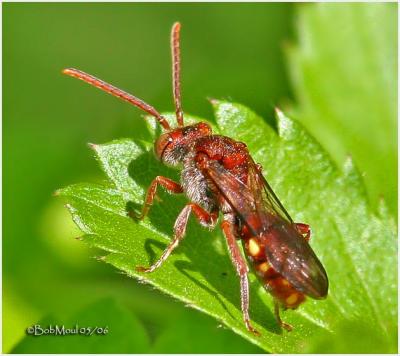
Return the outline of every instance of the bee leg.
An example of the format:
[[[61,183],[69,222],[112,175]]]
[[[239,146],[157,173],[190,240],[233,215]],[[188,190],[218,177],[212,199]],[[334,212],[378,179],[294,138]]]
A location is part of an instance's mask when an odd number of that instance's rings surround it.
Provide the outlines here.
[[[295,223],[297,230],[303,235],[307,242],[310,240],[311,236],[311,229],[309,225],[308,224],[300,223]]]
[[[147,214],[155,198],[158,185],[160,185],[165,188],[168,192],[178,194],[183,192],[181,185],[175,182],[168,178],[161,176],[157,176],[152,182],[149,187],[147,191],[144,204],[140,215],[137,215],[132,212],[129,213],[130,216],[139,220],[142,220]]]
[[[230,221],[228,216],[227,219],[222,222],[221,227],[223,231],[227,241],[228,247],[230,253],[231,259],[235,267],[240,278],[241,296],[241,309],[243,314],[243,318],[247,329],[251,332],[258,336],[262,335],[250,324],[249,309],[249,285],[248,278],[247,274],[249,270],[245,260],[241,253],[236,241],[236,236],[234,227],[234,223]]]
[[[174,227],[174,236],[171,242],[168,246],[164,251],[161,256],[154,264],[147,268],[140,266],[136,267],[136,271],[149,273],[160,267],[165,260],[167,259],[174,249],[178,246],[179,242],[183,239],[186,231],[186,227],[191,213],[193,212],[198,221],[203,225],[207,226],[211,228],[215,226],[218,216],[218,212],[214,212],[210,213],[206,211],[198,205],[193,203],[188,203],[183,209],[178,216],[175,222]]]
[[[280,327],[281,327],[287,330],[288,331],[292,331],[293,327],[289,324],[282,321],[280,315],[280,307],[278,301],[274,299],[274,311],[276,319]]]

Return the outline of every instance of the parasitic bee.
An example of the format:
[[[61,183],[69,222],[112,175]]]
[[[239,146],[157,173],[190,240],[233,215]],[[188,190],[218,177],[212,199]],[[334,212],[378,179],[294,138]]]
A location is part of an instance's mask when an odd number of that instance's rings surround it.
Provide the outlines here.
[[[163,163],[170,166],[181,167],[181,178],[179,183],[162,176],[157,176],[148,188],[141,213],[137,218],[142,219],[146,216],[154,200],[158,186],[174,194],[186,194],[189,201],[179,214],[175,222],[173,239],[157,261],[149,267],[136,267],[139,272],[150,273],[160,267],[185,236],[186,227],[191,213],[202,226],[214,228],[222,214],[221,228],[226,239],[230,256],[240,280],[241,308],[245,325],[249,331],[259,334],[251,324],[249,313],[249,284],[248,279],[249,267],[236,241],[241,240],[247,258],[264,287],[273,296],[277,321],[281,327],[291,331],[291,326],[281,320],[279,311],[281,307],[295,310],[305,300],[306,296],[316,299],[326,298],[328,291],[328,279],[324,268],[309,244],[311,230],[307,224],[295,223],[283,206],[262,174],[261,166],[254,162],[245,144],[224,136],[213,134],[210,126],[203,122],[185,126],[181,102],[180,79],[180,23],[175,23],[172,28],[171,37],[171,45],[173,68],[173,90],[177,127],[171,127],[169,122],[154,108],[143,101],[128,93],[77,69],[64,69],[63,73],[82,80],[139,108],[156,118],[164,131],[154,144],[155,155]]]

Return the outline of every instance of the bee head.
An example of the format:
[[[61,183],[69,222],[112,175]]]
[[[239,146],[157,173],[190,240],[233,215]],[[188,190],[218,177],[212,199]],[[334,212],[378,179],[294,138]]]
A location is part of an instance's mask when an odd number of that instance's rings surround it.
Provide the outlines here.
[[[174,166],[182,162],[184,158],[190,149],[190,147],[196,139],[213,134],[210,126],[203,122],[201,122],[196,124],[177,128],[163,134],[156,140],[154,147],[156,157],[164,163]]]

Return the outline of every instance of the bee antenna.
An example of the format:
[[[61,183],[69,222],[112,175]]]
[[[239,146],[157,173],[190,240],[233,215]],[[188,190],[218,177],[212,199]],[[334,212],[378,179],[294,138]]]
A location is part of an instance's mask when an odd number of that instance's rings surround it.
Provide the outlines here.
[[[95,77],[82,71],[72,68],[67,68],[62,71],[62,73],[79,79],[100,89],[112,95],[130,103],[142,110],[146,112],[156,118],[162,127],[166,130],[171,130],[170,126],[166,119],[153,107],[140,99]]]
[[[183,113],[181,103],[180,73],[180,31],[181,25],[179,22],[175,22],[172,28],[171,35],[171,46],[173,77],[173,93],[175,105],[175,109],[177,122],[179,127],[181,127],[184,125],[183,118]]]

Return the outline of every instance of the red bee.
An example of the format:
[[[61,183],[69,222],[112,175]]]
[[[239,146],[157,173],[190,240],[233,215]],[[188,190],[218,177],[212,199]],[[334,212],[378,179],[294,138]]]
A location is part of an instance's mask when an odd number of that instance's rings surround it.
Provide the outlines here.
[[[176,111],[177,128],[172,128],[165,118],[152,107],[134,96],[79,70],[66,68],[63,73],[82,80],[130,103],[155,117],[165,131],[155,142],[155,155],[162,162],[168,165],[181,167],[181,182],[177,183],[166,177],[158,176],[152,182],[147,192],[144,205],[139,218],[143,219],[151,207],[159,184],[170,193],[185,193],[190,201],[183,209],[176,219],[173,239],[158,260],[151,267],[136,267],[139,271],[149,273],[160,267],[184,237],[189,216],[193,213],[201,225],[214,228],[218,220],[219,212],[223,213],[221,227],[225,236],[232,261],[240,278],[241,307],[245,324],[249,331],[259,334],[251,325],[249,314],[249,290],[248,275],[249,269],[236,241],[241,239],[248,258],[265,288],[273,295],[277,322],[286,329],[291,331],[291,326],[281,321],[279,307],[294,309],[304,302],[306,296],[318,299],[326,298],[328,290],[328,279],[324,268],[309,245],[310,229],[306,224],[294,223],[261,173],[261,166],[254,162],[245,144],[224,136],[214,135],[209,124],[201,122],[193,125],[185,126],[181,104],[180,81],[180,23],[175,23],[172,28],[171,43],[173,66],[173,93]]]

